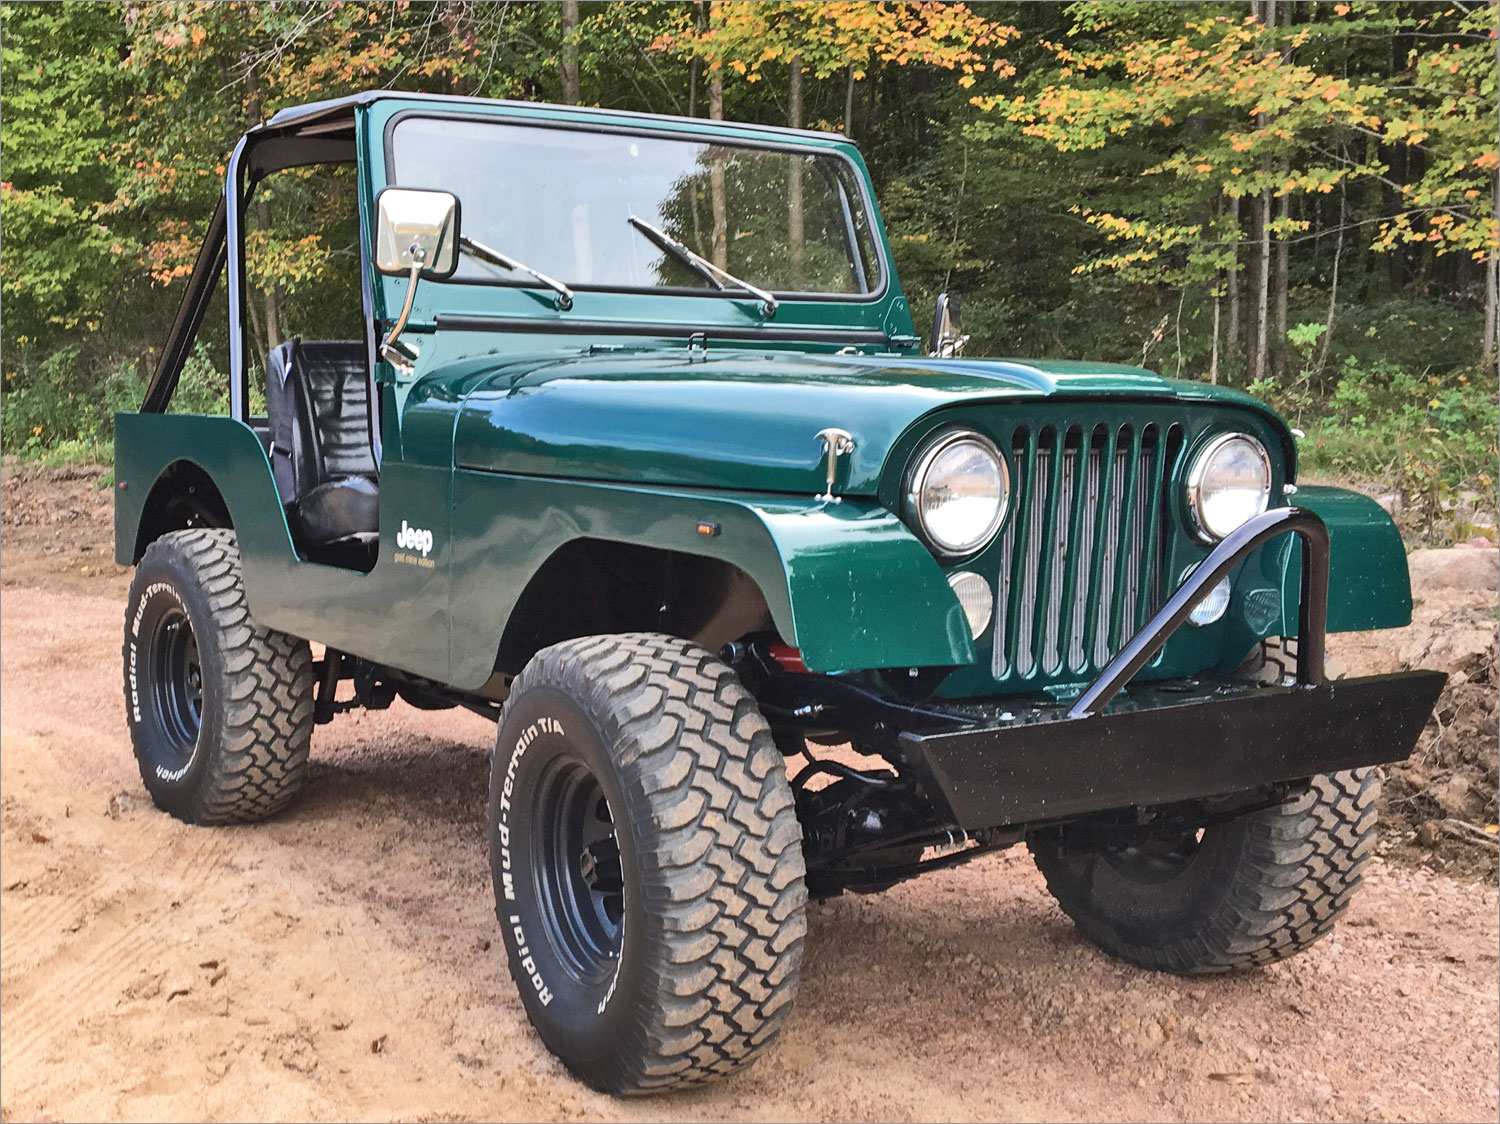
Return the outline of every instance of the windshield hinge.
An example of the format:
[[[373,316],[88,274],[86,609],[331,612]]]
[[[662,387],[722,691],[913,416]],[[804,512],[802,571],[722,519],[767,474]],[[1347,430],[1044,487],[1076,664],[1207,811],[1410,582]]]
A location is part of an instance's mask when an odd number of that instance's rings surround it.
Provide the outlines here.
[[[688,362],[699,361],[706,361],[708,353],[708,342],[707,333],[697,332],[688,337]]]

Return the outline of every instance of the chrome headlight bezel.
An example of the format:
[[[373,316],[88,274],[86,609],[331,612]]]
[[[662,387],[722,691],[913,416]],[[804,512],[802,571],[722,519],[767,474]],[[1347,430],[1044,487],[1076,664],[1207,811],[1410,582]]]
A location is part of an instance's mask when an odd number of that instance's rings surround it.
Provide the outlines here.
[[[906,521],[918,534],[934,555],[945,561],[972,557],[992,542],[1008,516],[1012,494],[1012,484],[1009,463],[994,442],[979,432],[969,429],[951,429],[940,432],[929,439],[912,459],[904,480],[903,505]],[[961,541],[946,538],[934,532],[924,509],[922,497],[928,483],[929,474],[938,458],[958,445],[967,443],[977,447],[993,460],[999,484],[999,500],[992,515],[976,533]]]
[[[1255,454],[1262,471],[1258,508],[1247,520],[1268,510],[1273,483],[1271,459],[1263,443],[1250,434],[1242,432],[1221,433],[1205,444],[1194,456],[1186,476],[1187,508],[1192,529],[1201,542],[1215,544],[1231,533],[1246,520],[1229,527],[1214,527],[1205,510],[1204,478],[1215,457],[1234,444],[1246,445]]]

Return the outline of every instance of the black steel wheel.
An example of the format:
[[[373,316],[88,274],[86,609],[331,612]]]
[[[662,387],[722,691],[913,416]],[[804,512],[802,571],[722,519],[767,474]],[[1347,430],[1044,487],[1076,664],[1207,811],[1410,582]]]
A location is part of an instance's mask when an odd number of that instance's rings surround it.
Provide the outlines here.
[[[1359,886],[1375,841],[1378,779],[1372,768],[1315,777],[1306,790],[1281,804],[1191,832],[1125,846],[1070,842],[1066,829],[1031,839],[1029,846],[1054,898],[1083,934],[1108,953],[1145,968],[1185,974],[1208,974],[1262,966],[1298,954],[1330,931]]]
[[[163,756],[170,756],[176,766],[187,767],[197,746],[202,717],[203,689],[201,661],[191,621],[181,604],[157,597],[154,611],[144,624],[146,658],[145,677],[149,687],[146,699],[151,721],[160,733]]]
[[[571,640],[539,652],[514,683],[500,723],[491,774],[489,827],[496,908],[514,977],[528,1015],[546,1045],[581,1079],[606,1093],[642,1093],[705,1081],[745,1066],[776,1036],[792,1005],[801,957],[806,896],[801,837],[783,761],[761,713],[732,670],[704,649],[670,636],[632,634]]]
[[[280,810],[301,788],[313,724],[311,654],[305,641],[257,626],[247,611],[235,534],[219,528],[171,532],[152,543],[143,555],[128,595],[123,651],[127,720],[143,782],[158,807],[190,823],[213,824],[259,820]]]
[[[620,850],[609,801],[599,780],[582,760],[565,756],[551,760],[532,791],[535,857],[535,891],[546,935],[576,979],[597,981],[615,971],[622,943],[624,915],[624,882]]]

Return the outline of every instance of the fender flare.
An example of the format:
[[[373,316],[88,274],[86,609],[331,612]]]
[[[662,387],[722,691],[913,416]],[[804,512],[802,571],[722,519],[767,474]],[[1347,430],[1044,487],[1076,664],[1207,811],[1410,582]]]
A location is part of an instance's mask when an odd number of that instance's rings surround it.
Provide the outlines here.
[[[460,470],[454,474],[453,676],[477,685],[492,669],[496,643],[523,590],[546,559],[568,542],[585,538],[650,546],[723,560],[740,568],[759,586],[781,636],[799,648],[810,671],[837,671],[885,667],[962,665],[974,662],[975,652],[963,611],[934,558],[896,516],[873,501],[828,502],[798,497],[642,487]],[[486,571],[497,566],[519,577],[499,583],[486,580]]]

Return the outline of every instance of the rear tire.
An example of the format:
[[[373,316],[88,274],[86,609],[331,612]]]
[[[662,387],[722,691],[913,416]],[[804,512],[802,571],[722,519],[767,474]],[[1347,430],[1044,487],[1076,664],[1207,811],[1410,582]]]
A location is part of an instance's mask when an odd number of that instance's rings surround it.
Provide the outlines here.
[[[188,823],[210,825],[262,820],[281,810],[298,792],[305,777],[313,720],[313,672],[307,642],[257,625],[247,609],[235,532],[223,529],[192,529],[168,533],[149,545],[138,567],[128,595],[123,651],[127,720],[143,783],[159,808]]]
[[[491,776],[489,827],[496,910],[523,1005],[546,1046],[581,1080],[609,1094],[641,1093],[701,1082],[739,1070],[776,1037],[796,992],[805,926],[801,835],[782,759],[763,717],[731,669],[696,645],[665,635],[631,634],[571,640],[540,651],[515,682],[498,731]]]
[[[1379,780],[1372,768],[1315,777],[1307,791],[1282,804],[1204,828],[1197,836],[1134,847],[1070,847],[1064,837],[1032,840],[1029,846],[1053,896],[1083,934],[1108,953],[1144,968],[1184,974],[1210,974],[1262,966],[1295,955],[1329,932],[1357,889],[1375,842]]]

